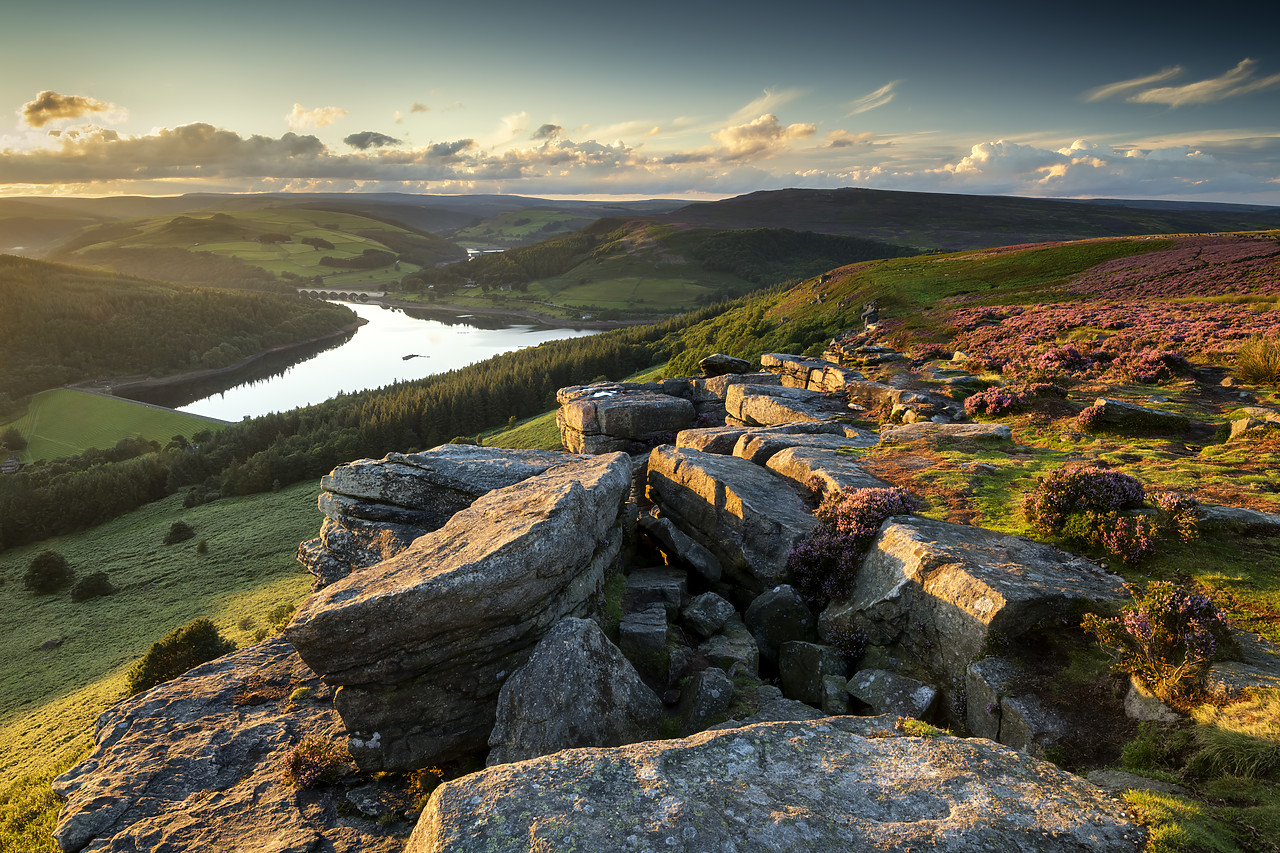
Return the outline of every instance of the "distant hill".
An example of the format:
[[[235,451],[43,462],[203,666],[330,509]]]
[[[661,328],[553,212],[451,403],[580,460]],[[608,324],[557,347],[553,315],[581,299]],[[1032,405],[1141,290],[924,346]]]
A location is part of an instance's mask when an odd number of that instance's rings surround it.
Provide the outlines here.
[[[680,228],[738,229],[772,227],[860,237],[922,248],[952,250],[1098,237],[1218,231],[1266,230],[1280,227],[1280,208],[1109,200],[1101,202],[892,191],[848,188],[829,190],[790,189],[758,192],[719,201],[693,204],[653,218]]]

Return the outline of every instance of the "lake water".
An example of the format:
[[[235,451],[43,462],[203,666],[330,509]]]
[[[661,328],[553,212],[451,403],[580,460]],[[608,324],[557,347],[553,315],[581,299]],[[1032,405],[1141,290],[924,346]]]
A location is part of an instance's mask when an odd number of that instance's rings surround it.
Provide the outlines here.
[[[367,323],[349,337],[299,351],[275,354],[233,374],[182,387],[128,396],[194,414],[229,421],[311,405],[345,392],[349,393],[445,372],[500,354],[552,340],[596,334],[595,330],[577,329],[513,323],[510,319],[485,316],[452,317],[406,311],[374,305],[345,303]]]

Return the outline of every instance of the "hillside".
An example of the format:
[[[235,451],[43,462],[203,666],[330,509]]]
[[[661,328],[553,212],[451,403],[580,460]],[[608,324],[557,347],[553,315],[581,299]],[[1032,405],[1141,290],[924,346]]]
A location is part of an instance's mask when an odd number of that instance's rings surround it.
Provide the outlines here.
[[[654,218],[677,227],[732,229],[776,227],[861,237],[927,249],[963,249],[1095,237],[1215,231],[1265,230],[1280,227],[1280,209],[1222,205],[1170,204],[1108,201],[1094,202],[908,192],[848,188],[832,190],[792,189],[756,192],[725,200],[690,205]]]

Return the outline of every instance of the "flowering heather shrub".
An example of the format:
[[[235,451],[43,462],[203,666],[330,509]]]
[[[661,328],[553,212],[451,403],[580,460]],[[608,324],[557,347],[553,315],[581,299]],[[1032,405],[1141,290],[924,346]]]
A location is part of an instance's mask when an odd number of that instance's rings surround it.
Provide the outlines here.
[[[868,640],[865,634],[855,626],[849,625],[844,625],[831,630],[829,638],[831,644],[841,651],[854,663],[858,662],[864,655]]]
[[[1121,617],[1105,619],[1088,613],[1082,623],[1084,630],[1091,633],[1116,656],[1113,671],[1135,675],[1163,700],[1179,700],[1191,697],[1203,688],[1205,676],[1216,654],[1234,645],[1227,623],[1220,612],[1205,596],[1179,588],[1168,582],[1152,582],[1140,598],[1133,587],[1128,588],[1135,602],[1123,608]]]
[[[905,490],[895,487],[885,488],[848,489],[828,494],[823,500],[816,513],[819,518],[834,526],[838,532],[856,539],[865,540],[874,537],[885,520],[895,515],[911,513],[916,507],[916,502]]]
[[[1101,426],[1103,411],[1103,407],[1099,405],[1091,405],[1082,410],[1076,417],[1074,421],[1076,428],[1083,432],[1090,433],[1098,430]]]
[[[319,736],[308,736],[286,754],[284,765],[284,781],[295,788],[306,789],[314,787],[323,782],[333,782],[338,778],[340,765],[348,758],[346,748],[340,742]]]
[[[964,400],[965,413],[971,416],[978,414],[998,415],[1024,407],[1037,398],[1047,396],[1066,397],[1067,390],[1056,384],[1044,383],[1027,383],[1023,384],[991,388],[970,396]]]
[[[1189,542],[1198,538],[1199,503],[1195,498],[1174,492],[1160,492],[1150,496],[1151,503],[1158,509],[1160,530],[1185,542]]]
[[[1190,370],[1191,366],[1185,357],[1178,351],[1156,348],[1149,348],[1141,350],[1122,353],[1113,361],[1108,374],[1119,378],[1128,379],[1145,384],[1154,384],[1172,379],[1177,372]]]
[[[1100,542],[1107,552],[1125,564],[1131,566],[1136,565],[1155,550],[1158,532],[1156,523],[1151,519],[1144,516],[1124,516],[1113,518],[1104,517],[1096,519],[1096,527]]]
[[[1041,533],[1049,534],[1061,532],[1070,515],[1081,513],[1105,514],[1140,505],[1145,497],[1142,483],[1135,478],[1123,473],[1095,467],[1056,470],[1042,478],[1037,478],[1037,488],[1023,497],[1022,512],[1029,523]]]
[[[830,600],[844,596],[852,589],[864,547],[877,533],[882,523],[891,516],[914,511],[915,501],[907,492],[898,488],[879,489],[851,489],[827,494],[815,514],[822,521],[810,535],[796,544],[788,556],[787,570],[797,591],[816,609],[822,609]]]
[[[940,344],[932,343],[913,346],[909,352],[914,360],[927,361],[941,359],[950,359],[954,355],[953,351]]]

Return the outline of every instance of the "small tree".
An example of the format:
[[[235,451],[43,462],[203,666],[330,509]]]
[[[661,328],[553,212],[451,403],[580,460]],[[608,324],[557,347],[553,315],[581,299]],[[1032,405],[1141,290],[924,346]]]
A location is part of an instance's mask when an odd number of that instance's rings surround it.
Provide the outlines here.
[[[24,586],[38,594],[47,594],[55,592],[70,584],[74,579],[74,572],[64,557],[56,551],[45,550],[36,555],[24,576]]]
[[[8,427],[0,437],[0,446],[2,446],[10,451],[18,452],[26,449],[28,442],[18,430],[14,427]]]
[[[80,602],[114,593],[116,589],[110,582],[106,572],[96,572],[80,580],[72,587],[71,596],[73,601]]]
[[[195,537],[195,531],[188,523],[181,521],[175,521],[171,525],[163,540],[165,545],[172,545]]]
[[[169,632],[163,638],[152,645],[144,657],[138,661],[129,673],[127,679],[127,688],[130,696],[136,694],[180,675],[197,666],[235,650],[235,644],[221,636],[212,622],[206,618],[197,618],[186,625]]]

